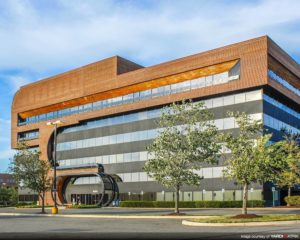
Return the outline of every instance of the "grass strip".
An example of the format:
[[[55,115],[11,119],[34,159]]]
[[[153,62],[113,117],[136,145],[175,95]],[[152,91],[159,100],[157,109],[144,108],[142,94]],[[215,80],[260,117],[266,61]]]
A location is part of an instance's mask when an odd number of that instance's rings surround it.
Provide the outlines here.
[[[234,216],[234,215],[214,216],[214,217],[198,219],[190,219],[189,221],[197,222],[202,223],[238,223],[257,222],[262,222],[281,221],[285,221],[300,220],[300,214],[266,214],[264,215],[260,215],[259,214],[257,218],[239,218],[241,219],[235,218],[230,218]]]

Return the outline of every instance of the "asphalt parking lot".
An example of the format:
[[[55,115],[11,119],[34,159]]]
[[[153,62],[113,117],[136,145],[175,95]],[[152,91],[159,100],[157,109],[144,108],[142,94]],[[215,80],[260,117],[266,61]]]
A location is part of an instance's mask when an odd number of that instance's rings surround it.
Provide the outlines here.
[[[4,214],[15,213],[20,213],[25,215],[19,216],[0,216],[0,238],[11,239],[25,238],[30,239],[123,239],[241,239],[250,236],[268,236],[277,236],[285,234],[289,234],[295,238],[300,235],[300,224],[296,224],[279,227],[278,226],[258,227],[196,227],[184,226],[181,219],[125,219],[99,218],[87,218],[46,216],[39,214],[40,209],[27,209],[1,208],[0,212]],[[101,209],[84,209],[60,210],[61,215],[83,214],[126,215],[165,215],[173,210],[167,209],[160,210],[154,209],[128,209],[105,208]],[[203,209],[199,210],[183,210],[190,214],[204,214],[208,215],[223,214],[232,214],[239,213],[239,209],[234,210],[230,209]],[[300,210],[285,210],[255,210],[254,213],[271,213],[275,214],[290,213],[299,213]],[[25,214],[37,214],[34,216],[26,216]],[[51,209],[46,209],[49,214]]]

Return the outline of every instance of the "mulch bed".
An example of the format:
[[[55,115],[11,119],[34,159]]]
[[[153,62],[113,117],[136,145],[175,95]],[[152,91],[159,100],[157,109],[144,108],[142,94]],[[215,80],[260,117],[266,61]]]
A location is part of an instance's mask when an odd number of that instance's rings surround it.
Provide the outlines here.
[[[274,208],[300,208],[300,206],[277,206]]]
[[[229,218],[238,219],[243,219],[252,218],[256,218],[261,217],[261,216],[254,214],[238,214],[240,215],[236,215]]]

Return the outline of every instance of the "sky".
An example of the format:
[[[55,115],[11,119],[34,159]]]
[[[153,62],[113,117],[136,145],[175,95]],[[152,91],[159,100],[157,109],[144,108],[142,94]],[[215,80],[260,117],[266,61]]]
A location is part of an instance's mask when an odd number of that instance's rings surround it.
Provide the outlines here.
[[[300,4],[299,0],[196,0],[91,0],[0,0],[0,172],[7,172],[10,160],[14,154],[10,147],[10,109],[13,96],[20,86],[100,60],[111,56],[118,55],[145,66],[149,66],[252,38],[264,35],[268,35],[300,64]]]

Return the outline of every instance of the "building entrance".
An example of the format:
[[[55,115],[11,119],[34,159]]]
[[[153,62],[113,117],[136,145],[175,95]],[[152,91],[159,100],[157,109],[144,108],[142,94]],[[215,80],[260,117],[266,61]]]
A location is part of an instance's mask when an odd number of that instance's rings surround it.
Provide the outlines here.
[[[81,204],[88,205],[94,205],[98,204],[98,203],[100,199],[100,195],[98,194],[71,194],[71,198],[72,204],[76,204],[77,205]]]
[[[75,175],[64,175],[58,176],[57,186],[58,192],[58,198],[61,204],[78,204],[91,205],[108,206],[115,200],[119,199],[119,191],[117,183],[121,179],[116,175],[109,175],[101,172],[99,173],[87,173]],[[52,199],[54,193],[52,191]],[[97,168],[100,169],[100,167]]]

